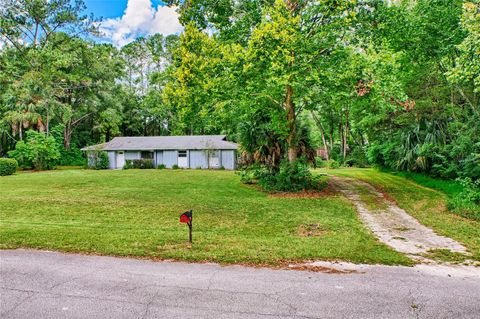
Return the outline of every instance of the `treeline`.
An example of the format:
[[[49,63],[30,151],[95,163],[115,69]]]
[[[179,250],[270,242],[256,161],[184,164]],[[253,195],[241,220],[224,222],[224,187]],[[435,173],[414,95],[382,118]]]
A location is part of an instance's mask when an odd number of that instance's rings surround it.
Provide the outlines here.
[[[314,159],[316,149],[321,148],[326,158],[351,165],[377,165],[392,169],[417,171],[444,178],[469,177],[480,178],[480,126],[479,103],[480,81],[480,2],[476,0],[465,1],[421,0],[410,1],[358,0],[325,0],[314,2],[297,0],[187,1],[169,0],[167,4],[178,6],[185,29],[181,35],[165,37],[159,35],[138,39],[122,48],[87,40],[98,33],[93,20],[80,14],[84,8],[82,1],[55,0],[49,1],[3,1],[1,10],[0,34],[4,45],[0,53],[0,155],[6,156],[31,128],[53,137],[60,146],[62,164],[75,164],[81,160],[80,147],[106,141],[119,135],[225,134],[242,144],[244,164],[258,163],[278,170],[283,160],[292,163],[299,158]]]

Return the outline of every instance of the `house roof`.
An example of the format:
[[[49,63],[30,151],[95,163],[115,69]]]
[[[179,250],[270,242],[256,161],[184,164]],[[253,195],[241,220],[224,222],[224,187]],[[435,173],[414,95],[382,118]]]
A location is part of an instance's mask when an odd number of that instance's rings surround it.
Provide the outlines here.
[[[99,150],[103,150],[104,148],[107,144],[108,143],[103,143],[94,145],[90,146],[87,146],[81,149],[83,151],[88,151]]]
[[[90,146],[83,148],[84,151],[99,149],[102,149],[106,151],[125,150],[134,150],[138,151],[147,150],[172,150],[183,149],[187,150],[192,149],[225,149],[234,150],[238,148],[237,143],[228,142],[225,135],[204,135],[200,136],[196,135],[194,136],[160,136],[138,137],[116,137],[107,143]]]

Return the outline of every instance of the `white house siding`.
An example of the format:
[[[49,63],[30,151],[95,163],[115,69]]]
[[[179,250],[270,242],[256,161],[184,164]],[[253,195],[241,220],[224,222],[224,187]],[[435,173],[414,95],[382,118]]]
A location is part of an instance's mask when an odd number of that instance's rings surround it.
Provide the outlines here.
[[[161,164],[164,164],[163,157],[163,151],[158,151],[154,152],[156,153],[155,157],[156,159],[155,166],[157,166]]]
[[[124,152],[125,156],[125,160],[133,160],[140,159],[141,157],[141,153],[137,151],[126,151]]]
[[[221,160],[220,165],[229,170],[234,170],[235,168],[235,151],[233,150],[221,150]]]
[[[163,164],[165,164],[167,168],[170,168],[178,163],[178,157],[177,152],[176,150],[170,151],[172,150],[167,150],[163,151]]]
[[[206,169],[208,168],[208,154],[206,151],[202,150],[190,150],[189,153],[189,167],[193,169],[199,168]]]
[[[115,169],[116,167],[116,152],[114,151],[108,151],[107,154],[108,154],[109,162],[109,168],[111,169]]]
[[[188,160],[188,167],[194,169],[198,168],[207,169],[209,168],[208,157],[208,150],[190,150],[187,152]],[[155,166],[162,164],[169,168],[178,163],[178,151],[174,150],[157,150],[155,153]],[[234,170],[236,167],[236,159],[234,150],[220,150],[220,166],[222,166],[228,170]],[[141,159],[141,152],[137,151],[125,151],[125,160]],[[109,165],[109,169],[116,169],[116,151],[108,151]]]

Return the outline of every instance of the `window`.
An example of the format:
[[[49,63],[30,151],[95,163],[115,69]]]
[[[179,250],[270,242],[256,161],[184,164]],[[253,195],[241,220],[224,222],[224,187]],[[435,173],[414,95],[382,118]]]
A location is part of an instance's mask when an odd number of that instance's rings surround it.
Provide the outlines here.
[[[142,151],[141,154],[141,159],[153,159],[153,155],[154,153],[150,151]]]
[[[185,150],[179,150],[178,153],[178,157],[187,157],[187,151]]]

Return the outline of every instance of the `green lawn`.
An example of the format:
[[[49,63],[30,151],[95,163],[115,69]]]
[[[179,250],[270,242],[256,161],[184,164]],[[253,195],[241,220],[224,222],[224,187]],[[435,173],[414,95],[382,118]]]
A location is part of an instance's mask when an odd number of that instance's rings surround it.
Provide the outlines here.
[[[452,182],[437,180],[419,175],[412,174],[408,175],[408,179],[403,176],[379,171],[372,169],[344,168],[346,169],[322,170],[318,171],[334,175],[340,176],[357,178],[367,182],[385,192],[396,201],[398,205],[425,225],[432,228],[438,233],[455,239],[465,245],[473,255],[473,259],[480,261],[480,222],[461,217],[449,211],[447,208],[448,195],[452,195],[460,192],[460,185]],[[412,179],[424,185],[428,185],[428,187],[417,184]]]
[[[241,184],[237,175],[228,171],[185,170],[118,170],[114,171],[65,170],[59,171],[31,173],[26,172],[11,176],[0,178],[0,248],[28,247],[32,248],[126,256],[140,256],[152,258],[233,263],[278,264],[287,261],[298,261],[314,259],[335,260],[346,260],[359,263],[412,264],[410,260],[380,243],[362,226],[352,205],[342,197],[332,195],[319,198],[289,198],[273,197],[252,187]],[[186,244],[188,227],[178,222],[179,214],[188,209],[194,209],[194,243],[192,247]],[[305,225],[319,224],[314,236],[305,236]]]

